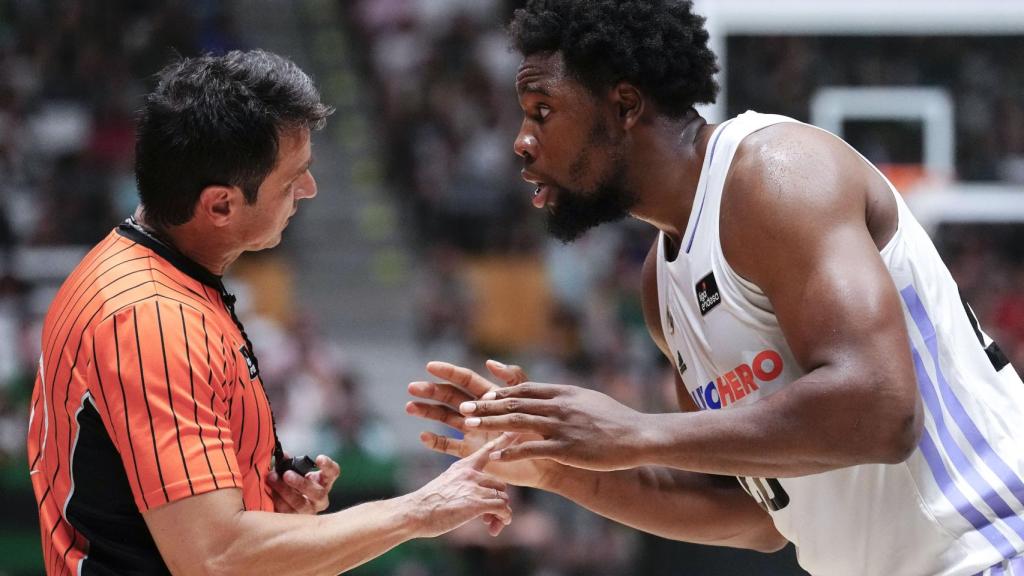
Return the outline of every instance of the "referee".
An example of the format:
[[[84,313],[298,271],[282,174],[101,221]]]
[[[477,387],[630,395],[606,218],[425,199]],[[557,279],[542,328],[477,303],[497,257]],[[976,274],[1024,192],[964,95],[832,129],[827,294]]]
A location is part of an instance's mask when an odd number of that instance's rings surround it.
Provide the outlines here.
[[[180,60],[162,70],[156,90],[147,97],[137,126],[136,169],[141,207],[88,254],[61,287],[45,318],[39,371],[34,388],[28,442],[30,472],[37,501],[45,566],[48,574],[337,573],[360,564],[411,538],[440,535],[480,516],[495,534],[511,520],[504,484],[480,472],[488,460],[485,450],[461,461],[415,493],[318,517],[340,468],[326,456],[317,457],[318,471],[276,473],[285,462],[253,348],[234,312],[234,297],[226,291],[220,276],[243,252],[275,247],[300,201],[317,195],[311,172],[310,131],[321,128],[333,110],[321,103],[311,79],[289,60],[260,50]]]

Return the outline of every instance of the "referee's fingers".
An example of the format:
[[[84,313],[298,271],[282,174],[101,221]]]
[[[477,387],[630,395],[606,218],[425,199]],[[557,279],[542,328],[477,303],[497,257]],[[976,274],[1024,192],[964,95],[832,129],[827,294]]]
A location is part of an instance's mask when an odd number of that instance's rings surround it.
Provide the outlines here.
[[[280,476],[275,472],[271,472],[267,479],[269,485],[278,499],[292,509],[292,512],[297,513],[314,514],[315,510],[311,502],[295,489],[288,485],[287,481]]]
[[[327,491],[324,486],[320,483],[319,478],[320,472],[316,472],[312,473],[307,476],[302,476],[293,471],[287,471],[284,475],[285,483],[308,500],[318,503],[326,497]]]
[[[341,471],[338,463],[328,456],[321,454],[316,457],[315,462],[320,471],[316,476],[317,482],[329,492],[334,483],[340,475]]]

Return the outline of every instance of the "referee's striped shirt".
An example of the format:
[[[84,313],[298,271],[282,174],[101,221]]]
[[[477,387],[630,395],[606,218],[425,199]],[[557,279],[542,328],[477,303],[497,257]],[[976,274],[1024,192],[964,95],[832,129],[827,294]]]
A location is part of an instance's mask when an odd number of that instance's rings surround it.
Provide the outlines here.
[[[176,500],[217,489],[240,489],[246,510],[274,510],[266,477],[274,446],[270,407],[258,375],[247,360],[248,349],[222,298],[221,279],[129,225],[122,225],[113,231],[83,259],[58,292],[44,320],[40,365],[34,388],[28,442],[30,472],[39,510],[43,553],[47,574],[168,573],[140,513]]]

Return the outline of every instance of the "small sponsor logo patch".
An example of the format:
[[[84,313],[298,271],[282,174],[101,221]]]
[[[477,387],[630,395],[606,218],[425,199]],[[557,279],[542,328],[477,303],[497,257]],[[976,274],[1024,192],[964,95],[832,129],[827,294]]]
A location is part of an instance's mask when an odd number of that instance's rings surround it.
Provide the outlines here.
[[[722,301],[713,272],[710,272],[695,285],[695,289],[698,303],[702,316],[706,315],[709,312]]]
[[[254,361],[251,353],[246,346],[242,345],[239,350],[246,362],[248,369],[250,381],[254,379],[258,376],[258,370]]]

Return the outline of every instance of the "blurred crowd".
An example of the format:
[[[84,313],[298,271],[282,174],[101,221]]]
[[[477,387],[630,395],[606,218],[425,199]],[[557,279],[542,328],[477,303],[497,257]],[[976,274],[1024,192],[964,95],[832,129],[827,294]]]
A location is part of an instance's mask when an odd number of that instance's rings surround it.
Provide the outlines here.
[[[134,210],[137,202],[132,164],[134,143],[134,114],[152,76],[173,54],[189,55],[233,47],[231,28],[217,2],[166,3],[156,7],[147,2],[71,0],[57,2],[0,0],[0,340],[4,343],[0,350],[0,466],[23,454],[25,417],[38,354],[38,326],[52,293],[74,262],[49,261],[47,247],[91,246]],[[48,268],[51,275],[37,273]]]
[[[747,35],[728,38],[729,57],[727,110],[731,116],[750,109],[787,115],[808,121],[811,97],[822,87],[886,86],[891,87],[920,86],[946,89],[953,99],[956,128],[956,179],[967,181],[998,181],[1024,185],[1024,71],[1017,64],[1024,56],[1024,36],[910,36],[888,37],[802,36],[772,37]],[[903,127],[889,125],[850,142],[878,164],[920,162],[921,135]]]
[[[509,51],[503,25],[521,0],[338,0],[372,95],[367,114],[376,119],[389,186],[411,232],[409,247],[417,260],[415,338],[423,348],[479,366],[482,358],[495,356],[528,366],[530,378],[595,387],[636,408],[655,412],[675,409],[671,369],[648,339],[640,307],[640,268],[655,233],[635,221],[603,227],[568,247],[546,239],[541,216],[530,207],[531,187],[520,180],[511,142],[522,118],[511,82],[519,59]],[[0,0],[0,343],[0,492],[13,485],[25,490],[24,435],[36,359],[40,317],[55,286],[19,274],[25,247],[92,245],[135,207],[132,118],[151,77],[171,56],[223,51],[243,44],[223,1]],[[752,109],[808,119],[809,99],[820,85],[936,84],[950,87],[957,107],[958,177],[1024,184],[1024,71],[1013,64],[1024,58],[1024,39],[832,39],[739,37],[730,41],[729,113]],[[332,454],[341,461],[347,491],[333,498],[334,507],[389,494],[430,474],[433,463],[398,459],[388,425],[366,407],[361,373],[299,308],[278,302],[289,295],[288,268],[270,254],[243,265],[228,286],[251,306],[241,314],[254,342],[285,445]],[[442,543],[414,543],[400,548],[356,574],[614,575],[675,573],[669,563],[654,565],[659,544],[549,495],[521,490],[516,521],[504,536],[492,541],[476,525],[455,533]],[[1024,364],[1024,225],[941,227],[938,242],[968,302],[1019,369]],[[876,162],[903,161],[915,152],[864,142],[864,152]]]

